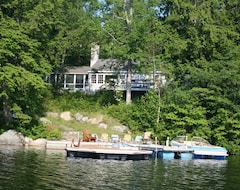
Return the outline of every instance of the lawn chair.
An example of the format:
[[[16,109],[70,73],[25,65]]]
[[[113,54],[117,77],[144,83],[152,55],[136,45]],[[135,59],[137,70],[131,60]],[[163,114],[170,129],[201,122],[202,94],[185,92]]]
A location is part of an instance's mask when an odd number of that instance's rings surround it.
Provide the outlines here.
[[[84,129],[83,132],[83,142],[89,142],[93,141],[96,142],[96,135],[94,136],[92,136],[92,133],[91,135],[87,129]]]
[[[135,138],[135,142],[138,143],[142,143],[142,141],[143,137],[141,136],[136,136]]]
[[[146,143],[152,143],[151,134],[151,132],[146,132],[144,133],[143,142]]]
[[[131,142],[132,140],[132,136],[129,134],[125,134],[123,138],[123,141],[126,142]]]
[[[99,141],[99,138],[97,134],[94,133],[90,135],[92,135],[92,138],[96,138],[96,141]]]
[[[111,141],[114,142],[119,142],[119,136],[116,134],[112,134],[111,137]]]
[[[108,134],[104,133],[102,134],[101,135],[100,141],[101,140],[103,142],[108,142],[109,139]]]

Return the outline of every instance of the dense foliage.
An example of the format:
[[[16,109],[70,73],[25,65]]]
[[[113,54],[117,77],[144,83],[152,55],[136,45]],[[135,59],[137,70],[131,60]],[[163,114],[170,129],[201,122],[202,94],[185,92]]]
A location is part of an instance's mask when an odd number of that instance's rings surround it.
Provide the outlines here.
[[[27,132],[31,128],[36,131],[41,128],[37,121],[44,112],[44,103],[48,98],[53,97],[60,101],[64,100],[59,109],[71,109],[81,107],[85,109],[99,110],[104,106],[110,115],[118,118],[134,132],[149,130],[163,142],[168,136],[171,138],[179,134],[198,135],[204,137],[212,143],[225,146],[232,152],[238,151],[240,143],[240,105],[240,50],[239,45],[240,35],[240,2],[236,0],[206,0],[150,0],[121,0],[117,1],[113,0],[98,1],[86,0],[6,0],[0,3],[0,91],[1,105],[0,120],[3,129],[14,128]],[[51,89],[45,82],[45,77],[56,69],[61,69],[68,65],[89,65],[90,45],[95,42],[101,46],[101,56],[107,58],[112,57],[123,61],[128,60],[130,70],[132,61],[139,60],[138,69],[143,72],[148,71],[162,70],[168,79],[168,83],[162,86],[160,81],[156,81],[158,88],[149,92],[144,96],[127,105],[114,99],[114,95],[110,93],[87,97],[82,95],[67,94],[58,99],[56,94],[51,94]]]

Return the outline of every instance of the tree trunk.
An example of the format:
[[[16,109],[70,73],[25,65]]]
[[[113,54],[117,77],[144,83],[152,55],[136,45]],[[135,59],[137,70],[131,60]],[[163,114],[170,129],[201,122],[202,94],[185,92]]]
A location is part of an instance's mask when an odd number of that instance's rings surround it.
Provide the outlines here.
[[[9,125],[9,124],[11,120],[11,112],[9,108],[9,102],[7,97],[5,96],[7,95],[3,95],[2,97],[3,109],[3,116],[5,123],[5,125]],[[5,91],[7,91],[7,87],[6,83],[3,83],[2,87],[3,91],[7,92]]]
[[[131,33],[131,29],[133,10],[133,0],[128,0],[130,1],[124,0],[124,4],[123,7],[124,7],[126,23],[127,27]],[[130,59],[128,59],[127,66],[127,73],[126,90],[126,104],[130,104],[131,102],[131,74],[132,60]]]
[[[132,65],[131,60],[128,60],[127,67],[127,73],[126,88],[126,104],[130,104],[131,102],[131,63]]]

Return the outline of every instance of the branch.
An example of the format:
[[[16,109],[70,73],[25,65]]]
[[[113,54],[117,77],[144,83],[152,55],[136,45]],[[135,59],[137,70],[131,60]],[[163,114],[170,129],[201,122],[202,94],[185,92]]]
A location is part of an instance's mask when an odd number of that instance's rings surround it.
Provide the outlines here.
[[[105,32],[111,36],[114,40],[115,41],[120,45],[124,45],[125,44],[121,42],[116,39],[115,36],[103,28],[102,28]]]

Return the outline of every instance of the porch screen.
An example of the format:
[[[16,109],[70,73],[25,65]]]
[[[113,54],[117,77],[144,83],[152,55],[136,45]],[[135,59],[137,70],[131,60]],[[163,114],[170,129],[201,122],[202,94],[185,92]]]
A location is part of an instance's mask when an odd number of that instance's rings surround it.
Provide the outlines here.
[[[76,83],[75,88],[83,88],[84,78],[83,80],[84,76],[83,75],[77,74],[76,77]]]
[[[74,86],[74,75],[72,74],[67,74],[66,77],[66,87],[69,88],[73,88]]]

